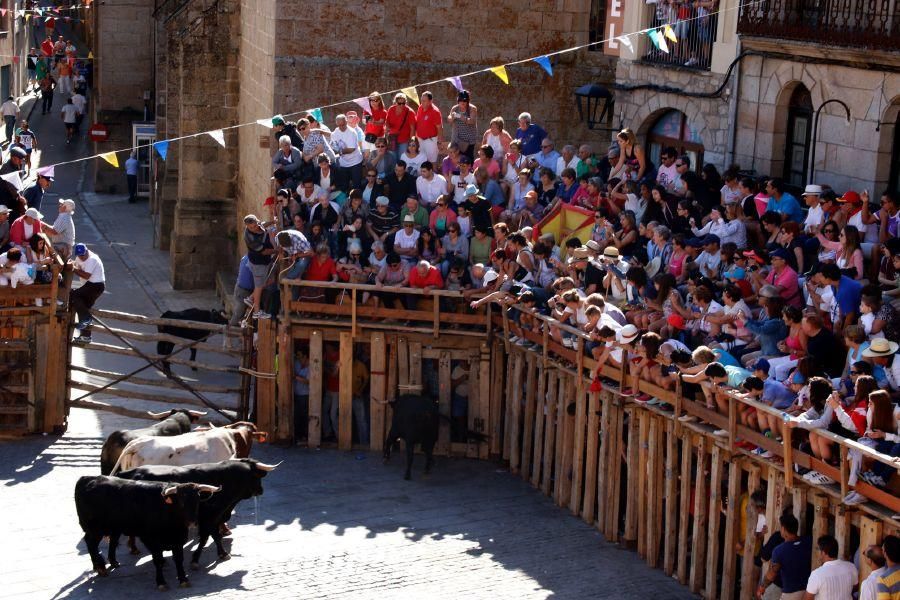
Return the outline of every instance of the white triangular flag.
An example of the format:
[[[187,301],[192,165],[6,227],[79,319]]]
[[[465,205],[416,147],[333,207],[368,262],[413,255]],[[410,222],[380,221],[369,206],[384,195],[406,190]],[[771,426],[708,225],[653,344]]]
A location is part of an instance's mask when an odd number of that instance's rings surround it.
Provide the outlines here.
[[[223,130],[218,129],[211,131],[207,132],[213,139],[223,147],[225,147],[224,134]]]
[[[271,118],[263,118],[265,119],[260,119],[256,120],[256,123],[262,126],[270,129],[273,127],[272,120]]]
[[[23,188],[23,184],[19,172],[15,171],[4,175],[0,175],[0,179],[1,179],[13,185],[16,190],[17,191],[21,192]]]
[[[623,35],[616,38],[619,43],[626,47],[629,51],[633,51],[633,45],[628,35]]]

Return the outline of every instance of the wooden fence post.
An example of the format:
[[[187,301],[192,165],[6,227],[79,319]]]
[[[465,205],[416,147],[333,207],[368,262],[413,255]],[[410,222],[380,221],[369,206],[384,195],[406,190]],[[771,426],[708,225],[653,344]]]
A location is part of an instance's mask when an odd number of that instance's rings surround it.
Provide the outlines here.
[[[707,598],[714,598],[718,591],[718,568],[720,545],[719,535],[721,524],[721,488],[724,464],[721,450],[718,445],[714,445],[711,454],[711,469],[709,485],[709,495],[708,522],[706,578],[705,589]],[[733,548],[727,548],[726,551],[733,554]],[[698,478],[702,478],[703,474],[698,472]]]
[[[553,479],[556,451],[558,408],[557,391],[559,382],[558,371],[550,368],[547,373],[548,380],[547,393],[545,401],[546,413],[545,437],[543,447],[543,465],[541,475],[541,491],[546,495],[551,495],[551,483]]]
[[[561,398],[561,407],[564,421],[563,442],[560,449],[562,456],[562,466],[556,477],[561,478],[560,494],[556,504],[561,507],[566,506],[570,501],[572,493],[573,448],[575,433],[575,416],[569,414],[569,406],[573,397],[575,387],[573,377],[565,374],[565,384]]]
[[[870,517],[866,515],[861,515],[859,525],[860,543],[859,547],[861,552],[864,552],[869,546],[881,544],[883,536],[883,523],[879,520]],[[863,581],[870,575],[871,571],[865,560],[860,560],[859,581]]]
[[[343,450],[352,450],[352,405],[353,395],[352,391],[353,373],[353,338],[351,333],[342,331],[339,335],[339,389],[338,412],[338,449]]]
[[[688,581],[688,550],[689,546],[688,539],[692,498],[691,491],[692,470],[694,453],[692,433],[688,430],[683,429],[681,459],[681,481],[679,499],[679,513],[677,579],[682,585],[686,585]]]
[[[541,468],[543,463],[544,441],[544,432],[546,417],[546,400],[548,380],[548,371],[543,361],[538,362],[537,387],[535,402],[535,410],[534,447],[530,482],[533,487],[539,487]]]
[[[510,454],[509,459],[511,473],[519,474],[521,454],[521,427],[522,405],[523,383],[524,351],[513,351],[514,370],[512,380],[512,393],[510,397],[511,408],[509,412],[511,420],[508,424],[510,436]]]
[[[588,392],[588,415],[587,422],[585,472],[583,503],[582,507],[582,519],[589,524],[593,524],[595,518],[597,506],[596,502],[599,446],[599,392]]]
[[[665,477],[664,491],[665,501],[665,528],[663,568],[665,573],[670,576],[674,573],[678,538],[677,537],[678,513],[678,438],[675,433],[677,420],[668,420],[666,424]],[[682,474],[684,478],[690,474]]]
[[[386,375],[385,371],[386,359],[386,347],[384,334],[379,331],[373,331],[371,338],[370,362],[371,366],[370,383],[370,448],[374,451],[382,451],[386,434],[385,423]]]
[[[275,442],[289,444],[293,442],[295,436],[294,427],[294,404],[293,400],[294,350],[293,337],[290,332],[291,328],[289,321],[279,325],[278,344],[277,354],[279,362],[277,380],[277,403],[275,409],[276,424],[273,438]]]
[[[707,441],[705,436],[699,436],[697,448],[697,465],[695,481],[693,532],[691,546],[693,550],[690,568],[689,585],[692,592],[699,593],[703,586],[704,576],[706,544],[703,543],[706,528],[708,504],[706,500],[707,496],[706,474],[708,466],[708,455],[706,449]]]
[[[536,366],[537,358],[536,354],[532,352],[527,352],[527,357],[525,380],[525,402],[523,420],[523,435],[520,467],[523,479],[529,480],[531,473],[533,450],[534,445],[533,440],[535,425],[535,410],[536,380],[537,370]]]
[[[324,388],[323,337],[322,331],[316,330],[310,333],[310,362],[308,428],[308,447],[317,448],[321,445],[323,393]]]
[[[265,378],[259,377],[256,383],[256,406],[257,426],[262,431],[274,433],[276,425],[275,405],[276,387],[276,380],[272,378]],[[257,369],[262,373],[274,373],[276,369],[276,344],[275,325],[272,320],[265,320],[261,319],[258,323],[257,354]]]
[[[505,428],[504,415],[504,393],[505,387],[504,383],[506,374],[505,357],[501,351],[501,346],[499,341],[495,339],[491,345],[491,351],[490,370],[491,374],[490,401],[490,425],[489,429],[490,439],[490,456],[500,456],[504,454],[504,432]]]
[[[580,371],[575,377],[575,401],[574,434],[572,453],[572,489],[569,501],[569,510],[575,514],[580,514],[580,505],[584,492],[583,487],[584,473],[586,413],[586,400],[584,390],[582,373]]]
[[[493,426],[491,422],[491,401],[492,389],[496,382],[492,382],[491,378],[490,347],[486,342],[480,345],[478,366],[479,372],[479,381],[477,401],[479,408],[480,427],[474,427],[475,430],[488,436],[490,440],[478,444],[477,457],[486,461],[489,457],[490,446],[493,441]]]
[[[442,415],[451,416],[451,388],[452,384],[451,379],[451,360],[449,351],[442,351],[440,354],[438,368],[439,392],[439,410]],[[437,446],[437,453],[443,455],[449,455],[451,444],[451,434],[449,421],[442,418],[439,427],[439,434]]]

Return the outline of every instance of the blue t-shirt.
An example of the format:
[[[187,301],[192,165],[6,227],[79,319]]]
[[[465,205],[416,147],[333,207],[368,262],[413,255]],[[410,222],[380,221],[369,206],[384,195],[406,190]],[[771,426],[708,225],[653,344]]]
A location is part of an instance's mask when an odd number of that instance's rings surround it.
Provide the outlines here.
[[[846,276],[841,276],[839,287],[835,290],[833,285],[836,302],[839,306],[841,318],[845,317],[848,314],[858,312],[861,298],[861,293],[862,285],[855,280]]]
[[[812,549],[810,537],[801,537],[793,541],[785,541],[772,552],[772,562],[779,565],[779,571],[782,581],[782,593],[786,594],[805,590],[811,570],[811,563]]]
[[[732,355],[728,352],[720,349],[714,349],[712,350],[716,358],[716,362],[718,362],[724,366],[728,366],[739,367],[741,366],[740,362]]]
[[[239,266],[239,271],[237,281],[238,286],[246,290],[254,290],[254,280],[252,272],[248,265],[249,260],[247,255],[244,255],[241,260]]]
[[[496,206],[505,205],[506,203],[501,187],[495,180],[489,179],[486,184],[484,191],[485,198],[490,202],[492,206]]]
[[[727,385],[734,388],[740,388],[741,386],[748,377],[752,376],[752,373],[748,370],[740,367],[728,365],[723,365],[728,377]]]
[[[785,191],[782,195],[781,200],[777,200],[773,197],[770,198],[767,205],[766,212],[777,212],[785,214],[790,220],[798,223],[804,221],[804,213],[797,199],[789,193]]]
[[[546,131],[532,122],[525,131],[520,128],[516,129],[516,138],[522,141],[521,153],[526,156],[539,153],[541,150],[540,146],[543,139],[547,137]]]
[[[786,409],[795,401],[796,395],[790,389],[780,382],[768,379],[763,381],[764,386],[761,401],[777,409]]]

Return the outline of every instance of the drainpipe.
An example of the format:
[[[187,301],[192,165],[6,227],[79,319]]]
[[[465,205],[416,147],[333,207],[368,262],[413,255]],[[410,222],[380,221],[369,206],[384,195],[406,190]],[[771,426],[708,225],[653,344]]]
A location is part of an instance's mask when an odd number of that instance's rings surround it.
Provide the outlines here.
[[[740,93],[741,71],[741,65],[739,61],[736,67],[735,76],[735,81],[730,99],[729,112],[729,123],[731,127],[731,131],[728,137],[728,148],[726,154],[728,159],[723,167],[727,169],[730,165],[735,164],[736,134],[737,136],[738,110]],[[736,51],[739,57],[741,54],[741,40],[738,35]]]

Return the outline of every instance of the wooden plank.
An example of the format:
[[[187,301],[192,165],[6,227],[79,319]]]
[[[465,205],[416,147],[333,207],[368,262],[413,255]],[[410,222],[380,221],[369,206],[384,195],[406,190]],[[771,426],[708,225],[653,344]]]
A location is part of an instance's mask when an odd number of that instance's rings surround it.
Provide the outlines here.
[[[384,334],[380,332],[374,332],[371,339],[370,354],[370,363],[371,367],[370,378],[370,447],[372,451],[383,451],[383,443],[387,432],[385,428],[386,376],[386,347]]]
[[[711,454],[711,463],[709,487],[708,529],[706,558],[707,556],[705,593],[707,598],[714,598],[718,591],[718,567],[720,556],[720,550],[721,506],[722,502],[721,493],[724,465],[721,449],[718,445],[714,445]],[[733,555],[733,548],[725,548],[726,552]],[[697,475],[702,477],[702,473]]]
[[[397,383],[400,393],[407,393],[410,385],[409,352],[409,344],[406,336],[398,336],[396,344],[397,346],[397,355],[398,377]]]
[[[510,434],[510,471],[515,474],[519,474],[521,455],[521,431],[523,387],[523,371],[525,362],[524,351],[514,351],[513,356],[514,367],[512,381],[512,393],[510,397],[511,409],[510,413],[511,419],[509,424]]]
[[[257,418],[256,423],[261,431],[274,432],[276,424],[275,411],[276,380],[267,378],[257,378],[256,385],[256,412]],[[260,320],[258,324],[257,363],[257,370],[266,373],[274,373],[276,364],[276,338],[275,323],[271,320]]]
[[[636,494],[633,501],[637,503],[637,552],[641,557],[646,558],[647,523],[648,485],[647,478],[648,458],[649,419],[651,414],[644,410],[636,410],[633,414],[638,416],[638,461],[634,475],[637,479]],[[633,474],[629,472],[629,479]]]
[[[217,372],[232,373],[239,373],[238,369],[234,367],[228,367],[184,359],[176,357],[163,356],[146,352],[142,353],[150,360],[156,362],[164,360],[171,364],[189,366],[197,369]],[[92,352],[101,352],[120,355],[129,356],[144,363],[144,358],[140,356],[131,348],[96,342],[92,342],[85,350]]]
[[[450,416],[451,412],[451,394],[452,390],[451,379],[451,361],[449,355],[445,353],[441,353],[438,366],[439,380],[439,410],[442,415]],[[437,447],[438,454],[445,455],[449,453],[450,449],[451,434],[449,421],[445,419],[441,419]]]
[[[784,478],[780,471],[773,467],[769,467],[767,475],[767,485],[766,520],[768,528],[770,534],[777,530],[779,526],[779,520],[785,505],[785,491]]]
[[[589,392],[588,397],[588,407],[585,466],[584,493],[582,508],[582,519],[589,524],[594,524],[597,506],[596,502],[599,448],[599,392]]]
[[[641,500],[638,494],[640,474],[639,449],[641,442],[639,435],[639,418],[635,409],[626,408],[625,413],[628,424],[628,431],[626,457],[627,469],[627,489],[626,496],[628,500],[625,507],[624,540],[627,545],[635,543],[638,538],[638,532],[639,504]],[[617,476],[618,473],[613,472],[611,476]]]
[[[606,533],[608,528],[610,496],[608,489],[610,478],[609,470],[612,432],[611,427],[611,394],[605,390],[600,393],[599,398],[601,409],[599,428],[599,439],[597,485],[596,497],[598,501],[598,520],[597,528],[602,533]]]
[[[651,429],[648,468],[649,493],[647,497],[648,511],[647,536],[647,555],[646,559],[649,566],[657,567],[664,534],[662,514],[664,491],[665,487],[663,466],[665,461],[663,455],[665,447],[663,440],[663,434],[665,430],[665,421],[661,417],[653,415],[651,419]]]
[[[796,486],[791,490],[792,502],[792,511],[799,523],[799,535],[809,535],[806,524],[807,504],[807,489]]]
[[[341,332],[339,348],[339,386],[338,409],[338,448],[343,451],[352,449],[352,407],[353,341],[351,332]]]
[[[546,418],[547,370],[543,361],[538,362],[537,377],[537,384],[535,408],[534,446],[531,477],[530,482],[533,487],[539,487],[541,469],[543,462],[544,440],[544,430]]]
[[[47,375],[50,363],[50,339],[49,323],[33,324],[34,340],[34,350],[32,368],[28,370],[29,378],[29,393],[27,403],[27,409],[25,421],[27,430],[33,432],[44,431],[43,423],[45,419],[48,386]]]
[[[177,346],[190,344],[194,349],[230,356],[241,356],[241,351],[237,350],[233,350],[220,344],[214,344],[196,341],[173,335],[157,333],[146,333],[110,327],[106,327],[99,330],[100,331],[138,342],[148,343],[155,342],[171,342]]]
[[[121,389],[113,387],[104,389],[100,386],[84,382],[74,381],[70,381],[70,388],[88,392],[98,392],[100,395],[173,404],[188,404],[186,405],[205,407],[206,405],[200,400],[193,396],[187,396],[167,394],[163,395],[156,392],[146,392],[131,390]],[[258,424],[260,430],[264,430],[261,425]]]
[[[586,436],[587,404],[586,396],[584,392],[583,379],[580,369],[576,369],[577,374],[574,378],[575,382],[575,407],[572,465],[572,488],[569,503],[569,509],[573,514],[580,515],[580,506],[584,493],[583,486]]]
[[[689,545],[688,540],[691,505],[691,485],[692,477],[693,453],[692,434],[685,429],[681,439],[681,462],[680,475],[679,514],[677,574],[677,579],[682,585],[686,585],[688,580],[688,553]]]
[[[171,389],[184,390],[183,386],[171,380],[162,378],[145,378],[136,376],[128,376],[122,383]],[[69,367],[70,371],[84,373],[91,376],[110,380],[113,379],[123,378],[127,374],[103,370],[74,364]],[[198,392],[202,392],[226,394],[235,394],[240,391],[240,387],[232,387],[221,385],[205,384],[194,382],[190,382],[191,387]]]
[[[512,444],[512,434],[514,430],[512,413],[514,404],[513,397],[515,384],[514,380],[515,364],[515,354],[511,354],[508,350],[504,350],[505,362],[505,392],[504,397],[503,440],[503,459],[509,462]],[[508,346],[504,344],[505,349]]]
[[[277,390],[275,410],[275,429],[272,437],[274,442],[290,444],[295,440],[294,423],[293,380],[294,374],[294,346],[293,339],[289,332],[290,328],[284,324],[279,325],[278,346],[278,354],[279,366],[277,370]]]
[[[706,473],[708,469],[708,454],[706,450],[707,442],[705,437],[701,436],[698,441],[697,450],[697,465],[695,481],[695,493],[692,545],[693,554],[690,567],[689,586],[692,592],[699,593],[703,587],[704,580],[705,558],[706,545],[704,541],[707,522],[707,504],[706,500],[708,492],[706,482]]]
[[[535,406],[536,401],[535,397],[537,384],[536,380],[537,370],[536,366],[537,360],[537,355],[529,351],[526,355],[525,394],[525,400],[523,420],[523,435],[520,467],[522,476],[527,481],[531,475],[534,429],[535,431],[535,417],[536,413]]]
[[[385,439],[391,427],[393,414],[393,409],[391,402],[395,400],[397,396],[399,373],[398,375],[399,348],[396,337],[385,337],[388,348],[388,357],[385,396]]]
[[[839,548],[838,558],[842,560],[853,560],[850,554],[851,546],[851,512],[846,505],[836,503],[832,508],[832,513],[835,520],[834,529],[834,535],[838,542]]]
[[[741,582],[741,589],[754,590],[759,581],[760,569],[756,566],[754,558],[756,554],[756,543],[746,543],[747,538],[745,534],[745,541],[741,565],[742,567],[739,577]],[[747,493],[751,496],[761,488],[761,477],[759,465],[751,464],[745,468],[748,472],[747,483]],[[734,578],[732,574],[736,568],[728,560],[725,565],[723,576],[723,590],[722,594],[723,600],[730,599],[733,595],[729,592],[734,589]],[[748,530],[752,527],[754,537],[756,530],[757,513],[754,507],[750,513],[752,520],[748,515]],[[731,480],[729,480],[729,498],[734,496],[731,490]],[[767,531],[773,531],[773,526],[767,523]]]
[[[425,392],[423,385],[422,373],[423,369],[422,360],[422,343],[418,341],[410,341],[408,346],[409,348],[409,384],[414,389],[421,389]]]
[[[236,336],[241,336],[241,328],[233,326],[215,324],[189,320],[173,319],[140,315],[105,309],[96,309],[92,309],[92,314],[103,319],[133,323],[150,326],[174,326]]]
[[[564,418],[564,431],[563,442],[560,450],[562,454],[562,465],[558,476],[561,480],[561,489],[557,503],[561,508],[569,503],[572,493],[572,464],[575,433],[575,416],[569,413],[569,406],[574,395],[575,386],[573,376],[566,374],[565,379],[564,393],[561,398],[562,402],[562,411]]]
[[[479,373],[477,405],[480,422],[474,427],[475,431],[487,435],[490,439],[486,442],[478,443],[477,457],[483,460],[489,459],[490,445],[493,441],[491,419],[491,397],[492,389],[496,384],[491,378],[490,346],[486,343],[482,343],[479,353],[479,360],[478,365]]]
[[[829,524],[829,519],[830,513],[829,508],[829,502],[827,497],[818,493],[811,493],[811,502],[813,506],[813,519],[811,537],[814,549],[819,537],[828,533],[830,529]],[[822,562],[820,553],[814,551],[812,559],[812,568],[815,569],[821,566]]]
[[[738,539],[739,517],[743,464],[741,460],[733,457],[729,465],[727,496],[727,503],[725,515],[725,529],[723,545],[721,588],[719,595],[720,600],[731,600],[735,587],[735,572],[737,565],[737,552],[736,546]],[[749,538],[746,531],[744,538],[746,547],[755,548],[755,531],[756,523],[755,508],[752,502],[748,502],[747,528],[749,532]],[[751,565],[753,560],[751,555]]]
[[[480,352],[473,352],[467,359],[469,367],[468,392],[467,405],[467,426],[468,430],[473,432],[478,430],[478,427],[482,420],[479,401],[481,384]],[[468,458],[479,459],[479,443],[472,439],[467,439],[465,455]]]
[[[505,363],[500,344],[496,339],[491,345],[491,381],[489,433],[490,437],[490,456],[500,456],[504,450],[504,418],[504,397]]]
[[[308,447],[317,448],[321,445],[322,425],[322,417],[324,382],[323,336],[321,331],[316,330],[311,332],[309,344],[310,348],[309,379],[308,440]]]
[[[678,478],[677,474],[678,460],[678,438],[675,433],[676,420],[670,420],[666,422],[665,456],[665,480],[664,485],[665,507],[665,528],[663,550],[663,569],[666,575],[673,576],[677,552],[678,495]]]
[[[558,411],[557,391],[559,379],[556,369],[547,369],[547,395],[545,401],[546,412],[545,416],[546,422],[543,447],[543,465],[541,471],[541,490],[546,495],[550,495],[556,453],[555,448]]]
[[[556,427],[556,433],[554,453],[554,467],[553,472],[554,490],[553,497],[558,505],[562,505],[561,495],[562,495],[563,480],[567,478],[567,474],[564,470],[564,460],[567,416],[566,415],[567,395],[566,390],[568,376],[562,371],[558,369],[557,374],[558,379],[557,386],[556,409],[557,418]]]
[[[86,398],[86,399],[71,401],[70,406],[74,408],[79,408],[109,412],[133,418],[155,421],[157,420],[150,416],[146,411],[137,410],[106,403],[97,400]]]
[[[611,412],[609,440],[610,444],[609,456],[610,466],[607,471],[608,477],[607,487],[609,500],[608,504],[607,519],[608,528],[606,536],[608,540],[619,541],[619,534],[621,491],[623,483],[621,473],[623,462],[622,457],[625,451],[625,442],[623,435],[625,424],[625,413],[622,406],[616,397],[611,395]]]
[[[871,546],[881,544],[883,539],[884,527],[883,523],[879,520],[862,514],[859,521],[859,534],[860,538],[859,549],[862,554]],[[861,557],[859,569],[859,580],[864,581],[871,573],[871,569],[864,558]]]

